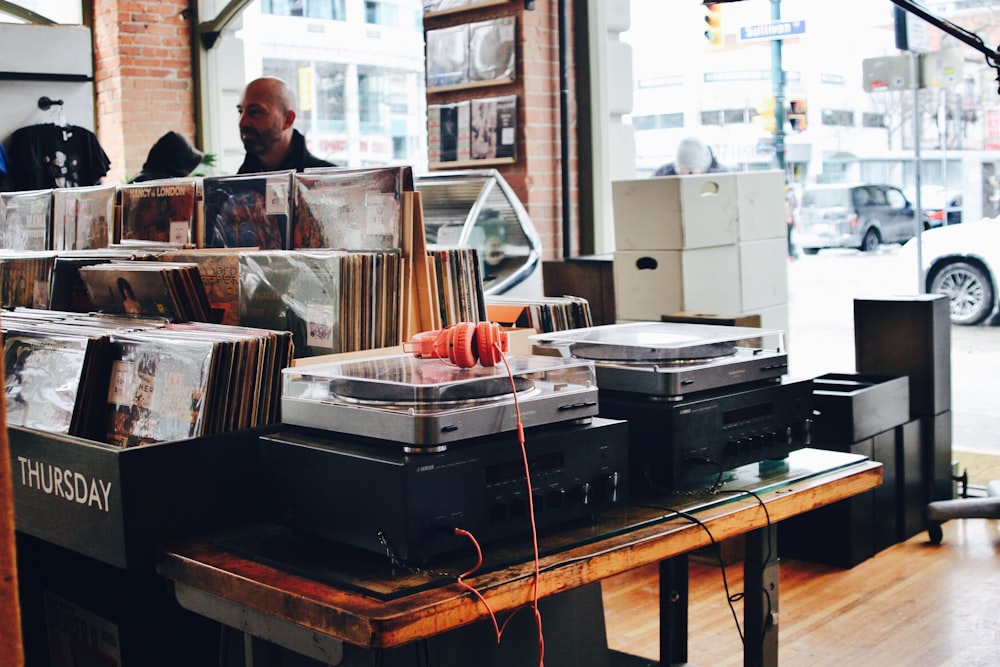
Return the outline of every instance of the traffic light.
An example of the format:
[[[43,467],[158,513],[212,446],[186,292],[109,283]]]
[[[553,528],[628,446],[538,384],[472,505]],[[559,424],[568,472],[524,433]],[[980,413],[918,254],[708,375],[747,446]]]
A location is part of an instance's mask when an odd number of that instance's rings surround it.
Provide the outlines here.
[[[705,5],[705,15],[704,19],[706,24],[704,34],[710,48],[722,48],[725,44],[725,37],[722,31],[722,26],[721,3],[710,3]]]
[[[757,115],[752,119],[764,132],[773,133],[776,128],[776,104],[775,99],[773,97],[762,100],[754,109]]]
[[[788,110],[788,120],[793,131],[804,131],[807,127],[807,104],[804,98],[791,99]]]

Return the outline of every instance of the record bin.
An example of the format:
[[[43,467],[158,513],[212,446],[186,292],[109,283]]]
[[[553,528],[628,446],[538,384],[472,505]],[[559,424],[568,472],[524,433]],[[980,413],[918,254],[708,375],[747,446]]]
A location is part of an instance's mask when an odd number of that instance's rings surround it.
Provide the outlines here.
[[[123,449],[81,438],[12,426],[8,428],[16,530],[120,568],[131,569],[152,566],[156,555],[155,546],[161,542],[221,528],[254,516],[260,501],[259,469],[257,439],[272,427],[152,444]]]

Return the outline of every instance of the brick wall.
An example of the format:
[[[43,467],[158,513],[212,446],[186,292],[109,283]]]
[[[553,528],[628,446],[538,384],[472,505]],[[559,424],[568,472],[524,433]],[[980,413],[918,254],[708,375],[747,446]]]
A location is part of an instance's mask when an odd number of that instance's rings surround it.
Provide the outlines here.
[[[139,171],[152,144],[167,131],[175,130],[193,141],[195,133],[191,32],[188,10],[189,0],[94,0],[95,84],[97,104],[97,136],[112,162],[111,171],[104,182],[122,182]]]

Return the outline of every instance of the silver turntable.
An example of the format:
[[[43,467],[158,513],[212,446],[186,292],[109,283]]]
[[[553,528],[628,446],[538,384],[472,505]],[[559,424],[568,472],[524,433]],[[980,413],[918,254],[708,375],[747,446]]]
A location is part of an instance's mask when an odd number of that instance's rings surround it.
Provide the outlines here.
[[[603,389],[627,391],[679,400],[688,394],[740,384],[779,380],[787,371],[787,354],[784,350],[783,332],[769,329],[699,324],[656,322],[633,322],[542,334],[531,336],[533,354],[595,361],[598,385]]]
[[[506,366],[460,368],[442,359],[418,359],[408,353],[292,367],[283,370],[282,423],[371,438],[402,444],[406,452],[441,452],[451,443],[479,436],[516,430],[515,390],[523,427],[590,418],[598,414],[595,366],[590,360],[507,354],[510,376]]]

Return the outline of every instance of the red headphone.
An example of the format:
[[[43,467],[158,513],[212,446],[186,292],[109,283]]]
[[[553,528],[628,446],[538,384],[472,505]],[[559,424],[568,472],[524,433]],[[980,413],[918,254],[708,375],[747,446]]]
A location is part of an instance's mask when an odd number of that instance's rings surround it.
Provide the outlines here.
[[[419,333],[403,344],[403,351],[412,353],[418,358],[447,358],[458,367],[468,368],[476,365],[477,361],[483,366],[490,367],[499,363],[508,349],[508,335],[498,323],[486,322],[475,323],[461,322],[439,330]]]

